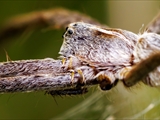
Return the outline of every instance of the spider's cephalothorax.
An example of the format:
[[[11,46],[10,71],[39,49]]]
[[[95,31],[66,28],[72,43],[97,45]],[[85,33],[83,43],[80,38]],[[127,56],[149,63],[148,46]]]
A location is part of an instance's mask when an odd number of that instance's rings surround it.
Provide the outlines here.
[[[111,88],[115,85],[115,81],[117,81],[117,79],[123,79],[123,76],[134,63],[133,62],[134,58],[133,53],[134,48],[135,50],[135,45],[137,41],[137,35],[128,31],[123,30],[119,29],[104,29],[97,26],[81,22],[77,22],[75,23],[71,23],[66,29],[66,31],[63,36],[64,40],[61,48],[59,53],[60,53],[62,57],[71,57],[73,56],[79,59],[83,63],[95,68],[96,71],[98,71],[95,76],[96,79],[100,82],[100,86],[102,90],[107,90]]]
[[[146,42],[147,39],[145,35],[138,35],[128,31],[119,29],[107,29],[97,26],[81,22],[77,22],[75,23],[71,23],[66,29],[66,31],[63,36],[64,40],[61,48],[59,54],[60,52],[61,57],[67,58],[72,57],[74,57],[78,59],[81,63],[86,64],[91,67],[95,69],[96,73],[95,74],[95,78],[99,81],[101,89],[103,90],[107,90],[112,88],[112,87],[116,85],[118,79],[119,80],[124,80],[126,76],[126,75],[131,74],[130,70],[143,59],[144,59],[151,54],[154,48],[154,44],[149,42],[158,41],[156,44],[159,44],[160,41],[160,40],[156,38],[159,35],[155,36],[155,40],[150,40]],[[153,74],[148,76],[144,78],[143,82],[146,83],[147,81],[151,81],[152,77],[155,72]],[[126,87],[127,86],[131,86],[135,83],[129,82],[125,82]],[[156,47],[159,51],[160,45]],[[154,33],[149,36],[154,37]],[[148,48],[149,44],[153,44],[150,48],[149,46]],[[150,52],[148,53],[146,55],[146,52]]]

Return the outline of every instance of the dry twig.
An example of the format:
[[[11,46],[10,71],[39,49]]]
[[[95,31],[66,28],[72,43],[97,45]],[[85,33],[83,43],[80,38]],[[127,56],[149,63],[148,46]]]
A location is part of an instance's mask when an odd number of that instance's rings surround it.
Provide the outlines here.
[[[53,90],[75,88],[78,83],[79,79],[81,79],[81,77],[78,73],[74,73],[74,81],[71,85],[71,73],[63,68],[61,60],[56,60],[49,58],[45,58],[47,59],[28,60],[14,61],[2,63],[0,65],[0,92],[18,92],[29,91],[48,90]],[[91,85],[99,83],[94,79],[94,70],[91,68],[86,66],[82,66],[83,73],[85,77],[86,81],[86,85]],[[88,76],[88,74],[92,74],[92,76]]]
[[[42,11],[32,12],[24,15],[20,15],[16,17],[14,17],[8,20],[5,24],[0,30],[0,41],[5,40],[5,39],[20,35],[21,34],[27,30],[30,30],[38,28],[46,28],[48,27],[54,29],[62,29],[66,28],[66,27],[69,23],[78,21],[82,21],[93,24],[102,26],[101,25],[98,21],[97,21],[86,15],[82,14],[78,12],[72,11],[65,9],[59,8],[55,8],[57,9],[51,9]]]

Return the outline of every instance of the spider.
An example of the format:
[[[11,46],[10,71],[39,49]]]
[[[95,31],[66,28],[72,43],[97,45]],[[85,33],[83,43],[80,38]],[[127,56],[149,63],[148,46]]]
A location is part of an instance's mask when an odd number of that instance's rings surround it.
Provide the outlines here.
[[[136,34],[126,30],[109,28],[102,28],[98,26],[82,22],[76,22],[68,25],[64,34],[63,37],[64,40],[59,53],[61,58],[63,58],[64,65],[67,70],[72,70],[72,77],[74,82],[74,72],[77,71],[83,77],[80,81],[81,84],[85,84],[85,78],[81,69],[81,66],[76,64],[79,63],[92,67],[95,71],[95,78],[99,83],[101,90],[109,90],[116,85],[119,80],[123,81],[124,85],[128,87],[132,86],[141,80],[144,83],[151,86],[160,86],[160,67],[158,62],[160,58],[159,59],[160,45],[160,37],[158,34],[145,32],[142,34]],[[58,94],[61,95],[67,94],[71,94],[75,95],[85,93],[87,92],[86,88],[82,88],[79,84],[77,88],[63,90],[58,92],[56,91],[50,91],[49,93],[52,95]],[[65,64],[65,59],[69,59],[69,63]]]

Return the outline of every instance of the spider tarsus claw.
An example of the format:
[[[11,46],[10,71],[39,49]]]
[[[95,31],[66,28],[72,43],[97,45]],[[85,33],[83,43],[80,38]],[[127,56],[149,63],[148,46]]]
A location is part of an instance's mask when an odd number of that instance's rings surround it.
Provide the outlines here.
[[[66,58],[62,58],[62,66],[64,66],[66,61]]]
[[[72,68],[73,64],[72,66],[73,60],[72,56],[71,58],[70,56],[69,61],[68,69],[72,69]]]
[[[71,84],[75,83],[74,82],[74,78],[75,74],[74,70],[69,70],[71,73]]]
[[[67,59],[65,57],[62,59],[62,67],[67,68],[65,69],[71,73],[71,84],[74,84],[75,80],[74,82],[75,72],[77,72],[78,73],[80,77],[78,81],[78,84],[82,86],[85,84],[85,78],[81,69],[75,69],[74,71],[73,62],[73,57],[72,56]],[[67,63],[66,61],[67,60]]]
[[[79,74],[81,78],[80,77],[79,83],[81,84],[85,84],[85,78],[83,73],[81,69],[77,70],[77,71]]]
[[[69,57],[69,61],[68,63],[67,58],[63,57],[65,58],[62,58],[62,67],[67,68],[65,69],[69,70],[73,68],[73,58],[71,57]]]

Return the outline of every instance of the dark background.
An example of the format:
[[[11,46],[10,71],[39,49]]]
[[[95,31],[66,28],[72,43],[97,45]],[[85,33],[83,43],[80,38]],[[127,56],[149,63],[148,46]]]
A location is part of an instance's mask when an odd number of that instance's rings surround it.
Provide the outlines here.
[[[87,118],[97,118],[101,119],[118,118],[160,118],[159,114],[160,108],[159,104],[160,94],[159,89],[148,87],[144,85],[138,85],[130,89],[126,88],[120,83],[117,87],[112,90],[108,92],[103,92],[96,86],[90,89],[90,92],[85,95],[81,96],[60,97],[56,97],[57,105],[53,97],[48,95],[44,95],[44,92],[23,93],[3,94],[0,95],[0,119],[49,119],[57,117],[64,119]],[[116,2],[117,1],[87,0],[65,0],[50,0],[46,1],[38,0],[29,1],[21,0],[23,1],[17,0],[2,0],[0,3],[0,22],[2,26],[4,21],[12,17],[20,14],[24,14],[29,12],[48,9],[53,8],[60,7],[78,11],[86,14],[96,19],[100,22],[108,25],[111,27],[126,29],[138,33],[143,23],[145,25],[152,20],[153,17],[158,13],[159,5],[160,5],[158,1],[153,1],[145,2],[147,1],[133,2],[122,1]],[[22,35],[7,41],[1,45],[0,52],[0,61],[2,62],[6,61],[6,56],[4,50],[5,49],[12,60],[37,59],[42,59],[48,57],[56,59],[58,56],[58,52],[60,47],[62,43],[62,39],[61,37],[64,31],[65,30],[52,30],[41,29],[37,30],[27,31]]]

